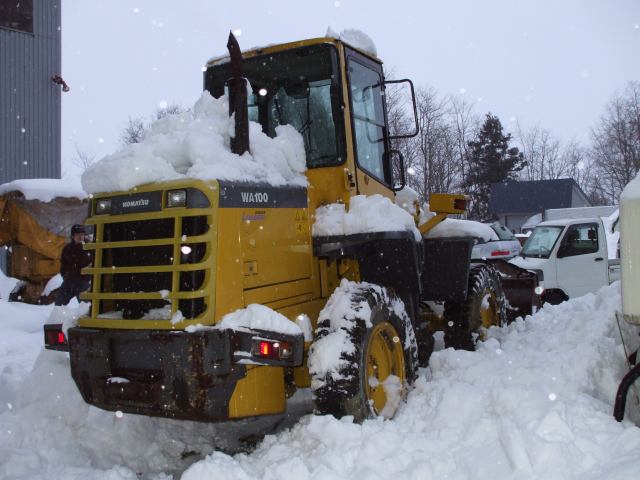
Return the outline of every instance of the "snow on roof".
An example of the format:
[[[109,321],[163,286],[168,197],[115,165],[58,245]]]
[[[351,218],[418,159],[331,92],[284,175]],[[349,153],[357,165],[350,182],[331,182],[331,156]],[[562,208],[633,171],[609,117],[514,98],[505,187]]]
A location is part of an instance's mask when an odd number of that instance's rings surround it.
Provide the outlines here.
[[[131,144],[91,165],[82,176],[82,185],[87,192],[92,193],[128,190],[142,184],[188,178],[207,180],[216,179],[267,183],[273,185],[306,185],[306,158],[302,136],[290,125],[276,126],[276,138],[269,138],[258,123],[250,122],[250,152],[239,156],[230,151],[230,139],[233,133],[233,121],[228,115],[228,102],[226,96],[215,99],[205,90],[190,111],[167,116],[154,122],[139,143]]]
[[[327,28],[326,37],[335,38],[340,40],[358,49],[377,57],[377,48],[372,38],[362,31],[357,29],[345,29],[339,34],[334,31],[331,27]]]
[[[387,198],[378,194],[368,196],[358,195],[351,198],[347,212],[344,204],[331,204],[320,207],[316,210],[313,228],[313,236],[348,235],[362,233],[393,231],[412,231],[417,242],[421,239],[421,235],[415,224],[414,218],[406,211],[393,203]]]
[[[20,179],[0,185],[0,196],[7,193],[17,191],[23,194],[26,200],[38,200],[44,202],[49,202],[57,197],[70,198],[77,198],[81,200],[87,198],[87,193],[75,181],[63,179]]]
[[[467,237],[481,238],[485,242],[500,240],[495,231],[489,225],[474,221],[447,218],[426,234],[427,238]]]

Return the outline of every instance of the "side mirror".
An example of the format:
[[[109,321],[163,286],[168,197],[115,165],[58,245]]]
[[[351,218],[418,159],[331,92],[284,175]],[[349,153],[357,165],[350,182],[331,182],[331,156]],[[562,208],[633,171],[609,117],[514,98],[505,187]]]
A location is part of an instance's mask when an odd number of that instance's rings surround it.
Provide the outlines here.
[[[390,150],[387,154],[390,161],[390,164],[392,176],[392,190],[395,192],[401,190],[405,187],[406,183],[404,164],[404,158],[402,154],[399,150]]]
[[[403,79],[401,80],[388,80],[384,81],[384,86],[392,84],[399,84],[404,83],[408,84],[410,90],[413,109],[415,128],[413,132],[402,133],[393,135],[388,135],[390,140],[415,137],[419,132],[419,127],[415,94],[414,86],[412,81],[408,79]]]

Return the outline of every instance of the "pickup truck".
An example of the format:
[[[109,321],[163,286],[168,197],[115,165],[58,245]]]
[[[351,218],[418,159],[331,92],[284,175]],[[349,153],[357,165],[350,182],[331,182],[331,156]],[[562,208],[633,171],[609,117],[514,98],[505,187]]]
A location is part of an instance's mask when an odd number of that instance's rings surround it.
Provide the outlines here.
[[[542,301],[552,304],[557,304],[570,298],[578,297],[590,292],[595,292],[601,287],[620,279],[620,259],[609,260],[605,226],[600,218],[553,220],[543,222],[537,225],[523,247],[519,255],[509,261],[514,264],[538,274],[539,285],[543,288]]]

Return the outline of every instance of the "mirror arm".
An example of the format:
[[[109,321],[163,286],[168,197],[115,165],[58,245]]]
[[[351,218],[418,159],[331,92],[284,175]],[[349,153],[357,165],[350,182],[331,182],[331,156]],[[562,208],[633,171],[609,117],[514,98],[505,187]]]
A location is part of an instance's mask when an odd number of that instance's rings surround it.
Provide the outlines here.
[[[392,185],[392,190],[395,192],[402,190],[406,185],[406,181],[404,163],[404,158],[402,154],[399,150],[389,150],[388,155],[390,160],[394,154],[398,155],[400,159],[400,166],[401,182],[399,186]],[[389,164],[391,169],[393,170],[393,160]]]

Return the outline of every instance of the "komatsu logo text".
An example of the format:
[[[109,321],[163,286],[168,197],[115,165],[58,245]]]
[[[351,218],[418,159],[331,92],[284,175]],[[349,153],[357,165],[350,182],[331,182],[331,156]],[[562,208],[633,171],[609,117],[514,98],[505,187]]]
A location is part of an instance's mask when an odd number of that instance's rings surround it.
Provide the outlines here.
[[[149,204],[149,200],[147,199],[138,199],[140,200],[130,201],[125,201],[122,203],[122,207],[125,208],[137,207],[144,206],[148,206]]]
[[[269,201],[269,197],[268,193],[264,192],[240,192],[243,203],[266,203]]]

